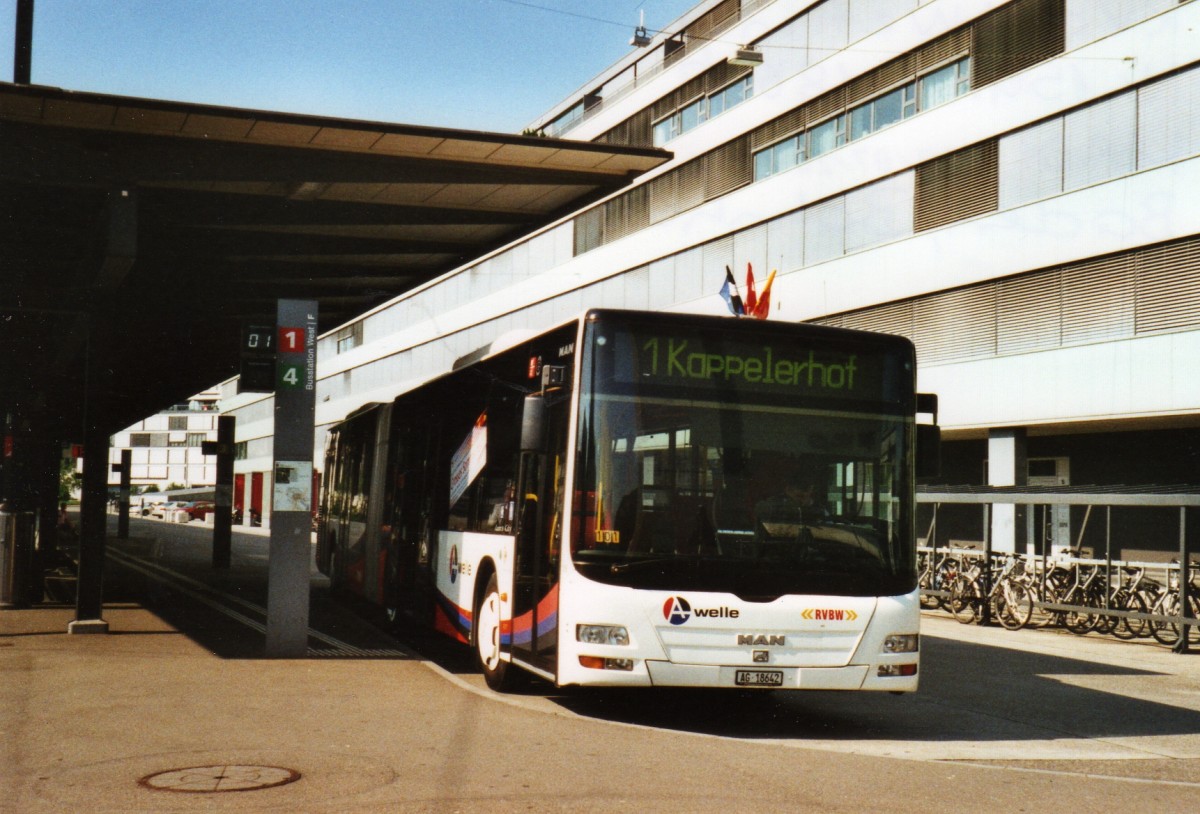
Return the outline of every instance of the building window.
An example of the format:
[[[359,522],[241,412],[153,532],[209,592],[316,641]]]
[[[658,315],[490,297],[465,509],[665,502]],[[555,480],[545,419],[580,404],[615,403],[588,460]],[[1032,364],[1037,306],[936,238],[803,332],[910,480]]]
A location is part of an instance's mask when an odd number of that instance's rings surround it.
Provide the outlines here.
[[[151,433],[131,433],[129,444],[131,448],[151,447]]]
[[[175,431],[179,431],[186,430],[188,420],[186,416],[172,416],[168,418],[168,430]]]
[[[920,88],[920,110],[927,110],[945,103],[969,91],[970,87],[970,61],[968,57],[925,75],[919,80]]]
[[[248,457],[248,442],[243,441],[241,442],[236,442],[235,445],[234,456],[235,460],[246,460]]]
[[[910,82],[905,85],[855,108],[850,112],[850,140],[857,139],[914,115],[917,109],[916,98],[916,82]]]
[[[800,133],[777,143],[771,147],[755,154],[754,161],[754,176],[756,180],[789,169],[806,160],[806,133]]]
[[[844,145],[846,140],[845,116],[839,115],[815,127],[808,131],[809,151],[808,158],[815,158],[825,153]]]
[[[653,142],[655,146],[661,146],[679,135],[679,121],[678,114],[671,114],[670,116],[654,124],[653,129]]]
[[[753,75],[750,74],[711,95],[708,100],[708,118],[712,118],[752,97],[753,93]]]
[[[679,112],[680,124],[679,128],[681,132],[686,132],[693,129],[706,120],[706,99],[703,98],[685,107]]]
[[[363,340],[363,324],[361,320],[349,326],[340,330],[337,335],[337,352],[340,353],[346,352],[361,345]]]
[[[753,94],[753,75],[749,74],[727,86],[706,96],[702,96],[681,107],[653,125],[653,146],[660,146],[750,98]]]
[[[201,447],[204,441],[207,440],[207,434],[203,432],[187,432],[186,445],[189,447]]]
[[[761,180],[844,145],[848,141],[858,139],[965,94],[970,90],[970,57],[965,57],[950,64],[915,78],[903,85],[851,108],[848,113],[833,117],[816,126],[774,144],[754,154],[754,180]]]

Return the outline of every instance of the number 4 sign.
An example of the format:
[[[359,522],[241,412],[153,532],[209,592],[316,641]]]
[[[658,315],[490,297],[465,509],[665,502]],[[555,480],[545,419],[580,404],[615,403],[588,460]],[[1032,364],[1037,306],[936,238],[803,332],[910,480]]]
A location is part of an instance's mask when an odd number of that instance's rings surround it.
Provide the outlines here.
[[[302,364],[293,364],[278,362],[279,384],[282,387],[300,387],[304,380]]]

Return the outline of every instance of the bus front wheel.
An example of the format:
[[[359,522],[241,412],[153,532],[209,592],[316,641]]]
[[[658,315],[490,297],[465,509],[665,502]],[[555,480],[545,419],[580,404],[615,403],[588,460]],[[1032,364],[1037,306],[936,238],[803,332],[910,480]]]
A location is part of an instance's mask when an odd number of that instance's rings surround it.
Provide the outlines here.
[[[496,574],[491,574],[475,613],[474,637],[477,662],[489,688],[502,692],[512,690],[517,684],[516,677],[517,669],[501,657],[500,637],[501,615],[501,603]]]

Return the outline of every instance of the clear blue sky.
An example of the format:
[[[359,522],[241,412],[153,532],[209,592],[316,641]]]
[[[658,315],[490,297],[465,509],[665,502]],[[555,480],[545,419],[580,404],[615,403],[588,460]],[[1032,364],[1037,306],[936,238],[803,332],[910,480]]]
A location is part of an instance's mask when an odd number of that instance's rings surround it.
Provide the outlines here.
[[[643,10],[648,29],[665,28],[699,0],[109,0],[35,0],[32,83],[83,91],[393,122],[515,133],[631,50],[628,42]],[[0,0],[0,81],[12,81],[16,0]]]

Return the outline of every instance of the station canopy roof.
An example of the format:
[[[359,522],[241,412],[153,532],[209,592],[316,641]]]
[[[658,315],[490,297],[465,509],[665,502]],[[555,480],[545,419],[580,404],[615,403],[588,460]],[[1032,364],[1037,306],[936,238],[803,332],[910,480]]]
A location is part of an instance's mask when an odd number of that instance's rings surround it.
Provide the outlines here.
[[[278,298],[319,300],[324,331],[628,184],[633,178],[671,158],[664,150],[229,108],[0,83],[0,366],[0,404],[35,404],[73,425],[89,347],[99,347],[113,372],[108,424],[118,429],[235,374],[240,326],[244,320],[272,320]],[[89,341],[94,333],[108,331],[104,343]]]

